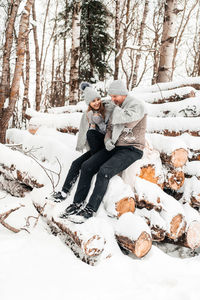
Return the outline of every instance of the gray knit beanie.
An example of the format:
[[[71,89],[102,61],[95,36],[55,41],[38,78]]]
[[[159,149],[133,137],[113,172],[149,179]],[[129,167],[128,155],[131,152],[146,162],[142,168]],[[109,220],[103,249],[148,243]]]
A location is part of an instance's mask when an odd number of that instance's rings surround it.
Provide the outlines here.
[[[92,86],[87,82],[82,82],[80,85],[80,89],[83,91],[84,95],[84,99],[87,105],[89,105],[91,101],[92,101],[96,98],[101,98],[100,94],[92,88]]]
[[[114,80],[110,85],[108,89],[108,94],[111,95],[127,95],[128,93],[128,91],[123,81],[119,80]]]

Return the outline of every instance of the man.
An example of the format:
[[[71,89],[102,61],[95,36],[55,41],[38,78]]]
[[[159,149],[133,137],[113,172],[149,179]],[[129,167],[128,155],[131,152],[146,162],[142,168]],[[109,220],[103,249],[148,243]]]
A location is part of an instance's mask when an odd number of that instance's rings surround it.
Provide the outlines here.
[[[82,164],[80,177],[73,203],[67,207],[65,211],[61,217],[72,221],[76,223],[81,223],[94,215],[97,211],[102,201],[107,189],[110,179],[128,167],[134,162],[142,157],[145,143],[146,119],[146,110],[143,102],[128,94],[128,91],[124,83],[120,80],[115,80],[109,87],[108,92],[113,102],[115,103],[113,111],[109,120],[104,142],[106,147],[95,154]],[[89,191],[92,179],[95,174],[97,174],[97,176],[94,189],[86,206],[84,208],[84,203]]]

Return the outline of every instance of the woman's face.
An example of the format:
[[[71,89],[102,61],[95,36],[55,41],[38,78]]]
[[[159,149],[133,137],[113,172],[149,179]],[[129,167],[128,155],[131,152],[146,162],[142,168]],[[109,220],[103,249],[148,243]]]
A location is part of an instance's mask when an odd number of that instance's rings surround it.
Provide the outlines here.
[[[90,105],[92,109],[97,110],[99,109],[101,104],[101,100],[99,98],[95,98],[94,100],[90,102]]]

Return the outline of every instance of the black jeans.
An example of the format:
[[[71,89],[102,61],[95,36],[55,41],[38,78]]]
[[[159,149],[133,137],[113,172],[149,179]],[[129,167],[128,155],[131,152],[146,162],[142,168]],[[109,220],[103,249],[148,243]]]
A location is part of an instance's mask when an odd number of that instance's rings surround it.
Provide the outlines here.
[[[104,135],[101,133],[95,130],[88,130],[87,135],[87,139],[90,149],[90,151],[88,151],[72,162],[72,164],[69,170],[63,186],[61,190],[67,193],[71,190],[79,175],[81,168],[82,164],[86,161],[94,154],[103,148],[104,148]]]
[[[96,183],[92,194],[87,205],[92,208],[96,213],[102,200],[106,192],[109,181],[114,175],[116,175],[127,168],[134,162],[142,157],[143,153],[142,151],[132,146],[117,146],[111,151],[107,151],[105,148],[99,151],[82,164],[80,177],[76,192],[74,198],[74,203],[79,203],[84,202],[88,194],[91,184],[92,177],[97,173]]]

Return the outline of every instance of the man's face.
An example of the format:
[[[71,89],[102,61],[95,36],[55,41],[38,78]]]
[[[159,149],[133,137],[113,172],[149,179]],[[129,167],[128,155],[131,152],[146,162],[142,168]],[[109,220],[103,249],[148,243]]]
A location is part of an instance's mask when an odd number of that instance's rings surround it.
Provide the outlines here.
[[[126,97],[126,95],[110,95],[111,97],[111,99],[116,105],[121,106],[121,105],[124,101]]]

